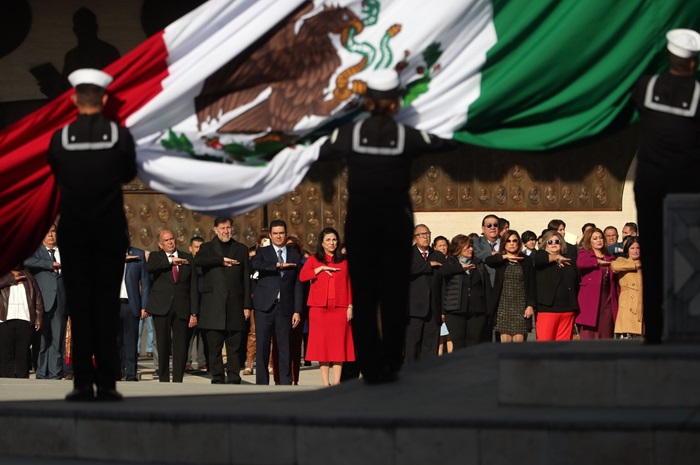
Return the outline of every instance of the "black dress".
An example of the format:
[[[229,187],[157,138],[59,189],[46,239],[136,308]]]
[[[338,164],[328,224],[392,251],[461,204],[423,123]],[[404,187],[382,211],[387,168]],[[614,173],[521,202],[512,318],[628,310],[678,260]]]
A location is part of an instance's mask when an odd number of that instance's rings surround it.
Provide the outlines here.
[[[525,290],[525,283],[523,269],[518,263],[513,263],[509,262],[505,264],[504,280],[496,314],[496,322],[494,330],[507,334],[524,334],[532,330],[532,319],[523,316],[526,307]]]

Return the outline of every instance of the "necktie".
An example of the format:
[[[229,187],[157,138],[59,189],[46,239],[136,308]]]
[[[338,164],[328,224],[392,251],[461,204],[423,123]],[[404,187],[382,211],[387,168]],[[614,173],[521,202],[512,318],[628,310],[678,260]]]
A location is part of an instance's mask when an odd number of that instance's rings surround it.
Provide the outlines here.
[[[52,261],[52,265],[56,262],[55,255],[55,249],[51,248],[52,249],[48,249],[48,251],[50,255]],[[60,273],[60,270],[55,270],[54,268],[54,272]]]
[[[173,278],[174,282],[177,283],[179,274],[179,271],[177,266],[172,266],[172,270]],[[175,257],[173,256],[175,255],[171,254],[169,256],[171,259]]]
[[[281,248],[277,250],[278,260],[280,264],[284,263],[282,252]],[[280,277],[283,277],[284,275],[284,271],[280,270]]]
[[[494,242],[495,243],[490,243],[491,250],[494,251],[495,251],[495,249],[496,243]]]
[[[428,254],[427,251],[423,251],[420,253],[422,253],[424,261],[427,261]]]

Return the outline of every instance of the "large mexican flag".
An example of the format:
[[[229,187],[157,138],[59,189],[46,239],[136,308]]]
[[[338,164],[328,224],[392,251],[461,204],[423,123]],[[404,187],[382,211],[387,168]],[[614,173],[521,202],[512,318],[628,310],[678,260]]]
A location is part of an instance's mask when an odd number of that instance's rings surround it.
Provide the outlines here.
[[[657,71],[664,63],[665,30],[677,27],[700,29],[700,7],[687,0],[431,0],[314,0],[211,0],[146,41],[105,70],[115,77],[106,113],[130,128],[138,142],[139,176],[143,181],[189,208],[208,213],[241,213],[289,192],[301,180],[315,159],[329,129],[356,116],[367,75],[378,68],[397,68],[408,91],[399,120],[446,138],[489,147],[537,151],[574,143],[631,121],[629,94],[634,81],[644,72]],[[51,134],[76,116],[66,94],[0,133],[0,240],[4,247],[0,260],[2,270],[26,257],[40,241],[56,212],[57,194],[45,154]]]

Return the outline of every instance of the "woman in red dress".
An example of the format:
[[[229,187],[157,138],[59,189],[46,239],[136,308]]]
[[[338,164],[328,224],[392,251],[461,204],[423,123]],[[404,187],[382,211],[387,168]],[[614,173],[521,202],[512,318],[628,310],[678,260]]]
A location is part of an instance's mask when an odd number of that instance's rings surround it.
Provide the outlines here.
[[[352,316],[352,301],[347,262],[338,249],[339,237],[338,232],[331,228],[325,228],[319,235],[316,254],[309,257],[299,275],[300,282],[311,282],[308,301],[309,311],[309,333],[306,359],[319,361],[324,385],[330,385],[330,367],[333,367],[333,384],[339,384],[343,362],[355,360],[354,348],[350,323]]]

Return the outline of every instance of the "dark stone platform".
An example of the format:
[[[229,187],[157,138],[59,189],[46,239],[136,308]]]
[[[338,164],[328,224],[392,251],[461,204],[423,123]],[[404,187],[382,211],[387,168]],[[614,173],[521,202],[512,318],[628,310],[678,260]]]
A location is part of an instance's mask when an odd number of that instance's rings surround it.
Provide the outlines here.
[[[392,385],[368,386],[358,380],[332,388],[166,385],[156,383],[120,383],[119,389],[126,394],[125,403],[70,404],[61,400],[43,400],[37,392],[0,403],[0,419],[5,427],[0,435],[0,457],[35,457],[49,459],[97,460],[106,463],[197,463],[197,464],[695,464],[700,456],[700,347],[683,345],[642,346],[639,342],[609,341],[608,342],[486,344],[405,368],[400,381]],[[0,400],[8,397],[4,393],[24,389],[35,380],[11,380],[0,384]],[[43,399],[60,399],[70,387]]]

